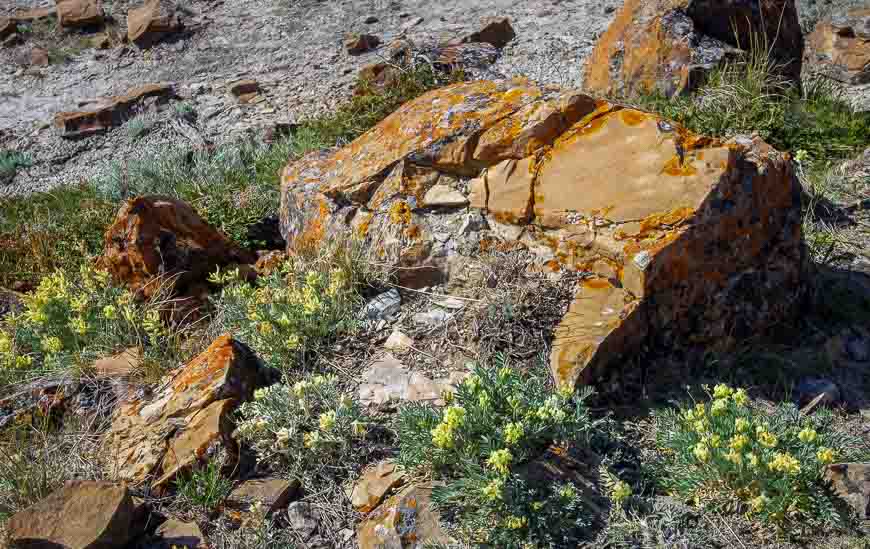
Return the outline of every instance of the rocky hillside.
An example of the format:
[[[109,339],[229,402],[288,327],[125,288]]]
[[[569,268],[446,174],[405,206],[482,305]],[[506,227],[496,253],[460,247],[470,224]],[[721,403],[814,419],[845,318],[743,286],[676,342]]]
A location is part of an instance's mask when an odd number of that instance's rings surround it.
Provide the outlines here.
[[[122,549],[190,548],[665,547],[864,548],[870,544],[870,7],[859,2],[662,0],[382,1],[321,1],[17,0],[0,11],[0,125],[0,532],[5,546]]]

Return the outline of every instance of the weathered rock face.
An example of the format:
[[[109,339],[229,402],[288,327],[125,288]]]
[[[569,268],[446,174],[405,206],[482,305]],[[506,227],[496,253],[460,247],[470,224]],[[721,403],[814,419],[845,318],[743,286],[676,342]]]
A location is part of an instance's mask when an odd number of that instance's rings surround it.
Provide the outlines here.
[[[412,372],[403,364],[389,353],[372,363],[362,374],[362,382],[359,388],[359,399],[362,404],[378,406],[402,402],[420,402],[440,405],[444,404],[443,397],[446,392],[452,393],[465,376],[464,372],[452,372],[449,378],[432,379],[418,372]]]
[[[264,506],[269,514],[287,506],[290,501],[300,495],[301,485],[299,481],[295,479],[291,481],[279,478],[259,478],[246,480],[232,490],[228,496],[225,505],[230,508],[240,511],[248,511],[254,504],[258,503]]]
[[[402,485],[406,479],[404,474],[392,461],[382,461],[366,471],[355,483],[351,489],[349,495],[352,505],[359,511],[365,513],[372,511],[384,498],[391,490]]]
[[[372,512],[368,519],[361,523],[357,529],[358,544],[360,549],[379,549],[383,548],[400,549],[421,549],[431,544],[446,544],[451,542],[450,537],[440,528],[438,514],[430,506],[432,486],[428,484],[420,485],[410,485],[385,502]]]
[[[100,261],[116,280],[147,297],[153,295],[159,290],[158,277],[174,280],[173,285],[176,294],[185,295],[193,285],[204,283],[207,277],[217,267],[232,264],[252,264],[257,260],[256,255],[235,245],[231,240],[208,224],[186,203],[168,197],[147,196],[131,199],[122,206],[113,223],[106,231],[104,252]]]
[[[209,456],[219,444],[232,454],[236,454],[236,444],[232,437],[231,414],[240,403],[250,399],[255,389],[273,382],[273,372],[266,369],[247,347],[226,335],[213,342],[210,347],[179,370],[169,375],[159,392],[148,397],[137,397],[117,408],[104,441],[109,468],[121,479],[138,484],[154,478],[153,487],[160,488],[173,480],[177,474],[192,467]]]
[[[102,8],[98,0],[61,0],[57,2],[57,11],[59,23],[62,27],[82,27],[99,24],[103,22],[103,13]]]
[[[824,475],[825,479],[830,482],[835,492],[853,508],[861,520],[870,519],[870,463],[837,463],[827,467]]]
[[[205,537],[196,523],[192,522],[182,522],[176,519],[171,518],[159,526],[155,532],[156,541],[148,545],[148,549],[203,549],[207,548]]]
[[[146,0],[141,6],[129,10],[127,20],[129,41],[140,47],[148,47],[159,41],[168,35],[182,29],[182,23],[175,11],[174,4],[159,0]]]
[[[485,19],[482,23],[482,29],[451,41],[451,44],[486,43],[498,48],[502,48],[515,38],[516,34],[508,18],[504,17],[494,17]]]
[[[635,352],[643,342],[662,344],[725,342],[760,331],[789,315],[799,296],[802,255],[799,188],[788,159],[758,139],[738,137],[725,142],[696,136],[654,116],[570,91],[536,87],[524,81],[480,82],[454,84],[410,102],[347,147],[331,154],[317,152],[285,168],[282,181],[281,229],[291,251],[349,232],[366,240],[377,259],[395,264],[407,284],[427,285],[447,277],[453,265],[462,265],[462,250],[502,241],[511,246],[525,246],[537,255],[543,268],[589,273],[557,332],[550,364],[559,383],[587,381],[622,354]],[[465,196],[474,215],[485,215],[487,222],[470,227],[459,200],[435,206],[426,202],[431,190],[442,185]]]
[[[708,72],[741,49],[746,50],[759,46],[769,50],[772,58],[783,66],[783,74],[796,80],[800,77],[803,40],[793,0],[627,0],[609,28],[598,40],[586,67],[584,84],[591,92],[606,95],[627,96],[639,92],[657,92],[670,96],[689,90],[698,84]],[[767,44],[753,44],[753,35],[767,40]]]
[[[813,70],[841,82],[848,84],[862,84],[870,82],[870,9],[860,9],[836,15],[818,25],[808,39],[806,62]]]
[[[126,547],[132,531],[131,524],[134,514],[133,499],[125,486],[101,481],[72,481],[42,500],[15,515],[9,520],[7,528],[10,549],[19,549],[42,547],[59,547],[79,549],[94,548],[109,549]]]
[[[96,101],[95,105],[83,111],[58,112],[54,118],[54,126],[61,131],[61,137],[73,138],[85,136],[106,131],[124,122],[131,114],[136,107],[149,98],[156,100],[165,100],[173,96],[172,84],[160,83],[140,86],[130,90],[124,95],[105,98]]]

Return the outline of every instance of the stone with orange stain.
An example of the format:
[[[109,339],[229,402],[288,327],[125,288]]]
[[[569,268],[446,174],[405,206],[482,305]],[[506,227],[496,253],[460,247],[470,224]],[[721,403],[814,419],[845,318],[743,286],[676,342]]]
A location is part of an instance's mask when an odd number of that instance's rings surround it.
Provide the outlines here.
[[[245,345],[225,335],[214,341],[206,350],[177,371],[170,374],[159,387],[159,391],[149,397],[136,397],[120,406],[115,412],[103,442],[107,457],[106,466],[122,480],[136,484],[152,480],[154,488],[162,488],[172,481],[179,472],[189,469],[205,458],[216,445],[221,445],[235,455],[237,448],[232,436],[232,413],[239,404],[251,398],[255,389],[275,381],[275,374],[264,366]]]
[[[165,290],[168,283],[174,295],[188,295],[190,289],[203,282],[217,267],[235,264],[253,264],[256,260],[256,255],[239,247],[223,234],[203,220],[191,206],[177,199],[158,196],[141,196],[128,201],[121,207],[113,223],[106,231],[104,249],[100,264],[109,271],[117,282],[126,285],[130,290],[148,297]]]
[[[381,549],[385,547],[396,549],[421,549],[428,546],[452,543],[452,539],[440,526],[438,513],[432,508],[431,495],[435,483],[421,483],[408,486],[379,506],[357,527],[357,541],[360,549]]]
[[[800,74],[803,40],[793,0],[627,0],[607,30],[598,40],[585,70],[584,86],[593,92],[613,96],[628,96],[643,92],[655,92],[671,96],[690,90],[703,80],[706,74],[742,49],[765,48],[789,78],[798,79]],[[763,43],[756,43],[760,36]]]
[[[139,86],[131,89],[122,95],[96,99],[90,103],[94,105],[82,111],[59,112],[55,115],[53,121],[54,126],[61,132],[61,137],[75,138],[106,131],[121,124],[129,118],[140,103],[149,98],[155,98],[159,101],[164,101],[174,96],[173,86],[168,83],[155,83]]]
[[[406,481],[406,474],[391,461],[387,460],[381,462],[370,468],[357,480],[349,491],[348,495],[354,508],[363,513],[369,512],[379,505],[386,495],[396,488],[401,486]]]
[[[801,235],[799,190],[789,159],[756,138],[736,137],[727,141],[696,135],[655,115],[575,93],[531,86],[525,81],[462,83],[439,90],[403,106],[397,114],[338,152],[318,154],[285,168],[282,190],[282,227],[291,252],[309,233],[322,240],[329,235],[352,234],[364,239],[377,259],[414,275],[413,285],[431,285],[456,272],[448,266],[463,263],[463,248],[486,252],[527,248],[540,262],[532,268],[553,273],[579,271],[595,275],[582,289],[556,332],[551,367],[558,382],[571,385],[593,379],[611,364],[650,343],[675,347],[729,340],[732,334],[755,334],[790,315],[800,296]],[[486,218],[487,228],[466,235],[453,221],[461,218],[447,208],[428,208],[420,191],[440,185],[441,178],[450,178],[450,188],[466,196],[470,208]],[[456,198],[457,210],[466,203]]]
[[[870,82],[870,9],[864,8],[836,14],[818,25],[808,39],[805,62],[815,71],[841,82],[852,85]]]

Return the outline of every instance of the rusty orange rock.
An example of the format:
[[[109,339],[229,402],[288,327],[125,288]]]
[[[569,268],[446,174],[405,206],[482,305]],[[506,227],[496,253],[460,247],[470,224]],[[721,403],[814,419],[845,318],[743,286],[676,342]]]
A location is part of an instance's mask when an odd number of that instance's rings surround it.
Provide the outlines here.
[[[401,549],[423,547],[430,544],[447,544],[453,541],[439,525],[439,516],[431,504],[432,483],[410,485],[382,504],[371,513],[369,517],[358,526],[357,533],[359,549],[377,549],[387,547]]]
[[[608,29],[598,40],[586,67],[584,85],[590,92],[611,96],[628,96],[642,92],[657,92],[667,96],[673,96],[693,88],[714,68],[742,49],[766,48],[785,76],[799,80],[803,50],[803,40],[793,0],[627,0]]]
[[[177,371],[170,374],[155,395],[134,398],[117,409],[104,439],[108,467],[121,479],[138,485],[152,478],[154,487],[166,486],[178,473],[188,469],[207,457],[211,447],[222,444],[233,456],[237,446],[232,437],[232,413],[239,404],[251,398],[255,389],[275,381],[274,373],[264,367],[250,349],[226,335],[217,339],[203,352]]]
[[[127,18],[128,36],[129,41],[140,47],[149,47],[166,36],[179,31],[183,28],[183,24],[173,8],[159,0],[145,0],[142,5],[129,10]]]
[[[282,181],[281,228],[291,254],[300,248],[349,235],[362,239],[376,258],[414,275],[408,284],[427,285],[462,269],[464,245],[475,249],[528,247],[549,272],[580,271],[589,275],[577,289],[576,299],[555,334],[550,366],[558,383],[570,385],[591,381],[613,363],[647,345],[704,345],[757,333],[790,315],[800,296],[802,252],[800,225],[800,193],[789,159],[756,138],[737,137],[726,141],[697,136],[657,116],[577,93],[518,81],[461,83],[438,90],[409,103],[341,151],[315,153],[285,168]],[[458,193],[435,209],[426,202],[433,189]],[[471,214],[488,222],[483,227],[467,222]]]
[[[59,23],[62,27],[82,27],[96,25],[102,23],[104,18],[102,8],[98,0],[59,0],[57,3],[57,12]]]
[[[870,82],[870,9],[859,9],[836,15],[818,25],[808,39],[806,61],[815,71],[846,84],[861,84]]]
[[[167,83],[157,83],[140,86],[132,89],[123,95],[104,98],[95,101],[95,106],[83,111],[60,112],[55,115],[53,123],[55,127],[61,131],[61,137],[79,137],[106,131],[124,122],[138,105],[148,98],[157,98],[157,100],[166,100],[174,95],[172,84]]]
[[[160,284],[171,284],[175,294],[185,295],[218,267],[233,264],[253,264],[257,259],[255,254],[239,247],[223,234],[208,224],[187,203],[167,197],[145,196],[129,200],[120,209],[113,224],[106,230],[104,250],[100,262],[113,276],[115,280],[148,298],[160,290]]]

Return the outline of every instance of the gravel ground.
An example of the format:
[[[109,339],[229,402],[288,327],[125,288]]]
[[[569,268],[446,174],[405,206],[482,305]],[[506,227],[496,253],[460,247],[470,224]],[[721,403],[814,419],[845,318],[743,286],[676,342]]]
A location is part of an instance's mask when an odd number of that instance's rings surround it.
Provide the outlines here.
[[[113,164],[138,157],[147,158],[156,148],[184,140],[165,123],[143,138],[131,139],[122,126],[106,134],[75,141],[60,138],[49,124],[55,112],[71,110],[97,97],[121,93],[140,84],[173,81],[180,96],[198,111],[197,128],[206,139],[219,143],[247,131],[278,122],[292,122],[329,110],[349,95],[359,68],[381,59],[384,48],[355,57],[344,52],[343,38],[347,32],[366,32],[378,35],[386,44],[404,35],[419,44],[454,37],[478,28],[481,17],[510,16],[518,37],[505,48],[493,70],[505,76],[523,75],[539,81],[569,85],[579,84],[583,61],[591,51],[595,38],[607,28],[620,0],[403,0],[348,0],[327,2],[310,0],[243,0],[221,1],[190,0],[184,4],[185,23],[194,29],[178,38],[144,51],[123,44],[108,50],[87,49],[66,63],[42,68],[22,66],[21,61],[29,58],[30,42],[0,51],[0,147],[26,151],[34,165],[19,171],[12,183],[0,189],[0,196],[45,190],[60,184],[88,180],[106,171]],[[243,78],[257,79],[264,91],[258,104],[240,105],[227,93],[227,83]],[[106,5],[123,34],[128,3],[124,0]],[[5,11],[42,6],[46,2],[13,0],[16,4]]]

